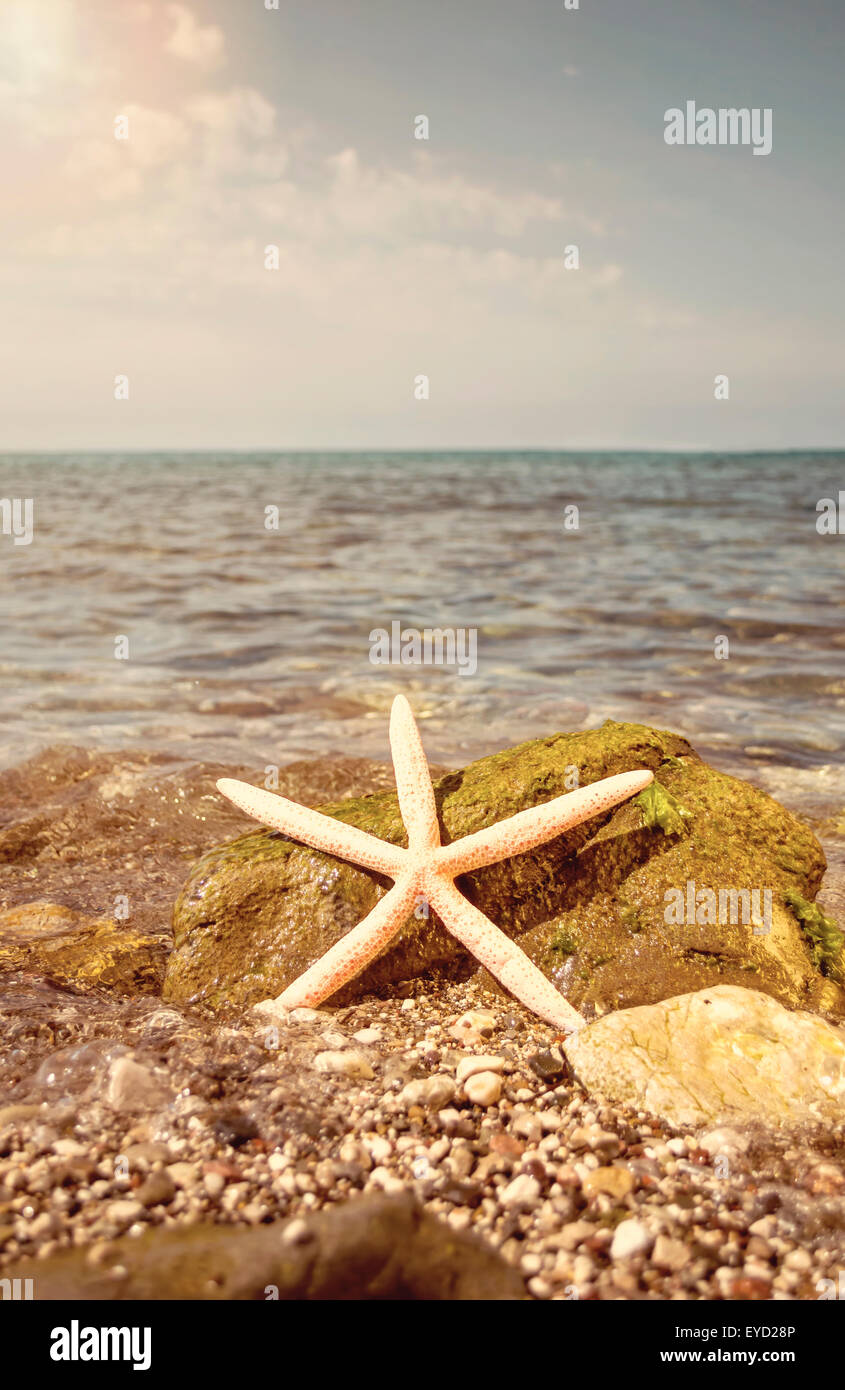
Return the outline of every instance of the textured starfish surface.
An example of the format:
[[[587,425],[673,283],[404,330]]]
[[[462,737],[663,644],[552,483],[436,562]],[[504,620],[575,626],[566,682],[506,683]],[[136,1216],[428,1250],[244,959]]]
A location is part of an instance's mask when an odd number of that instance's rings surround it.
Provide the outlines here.
[[[217,784],[220,791],[244,812],[293,839],[393,878],[394,885],[368,914],[270,1004],[286,1009],[318,1005],[364,968],[383,949],[419,904],[427,903],[448,930],[517,998],[541,1017],[570,1033],[585,1021],[517,945],[461,894],[454,881],[459,876],[534,848],[631,797],[653,781],[652,771],[640,770],[609,777],[526,810],[443,847],[441,842],[433,788],[419,733],[408,701],[400,694],[392,703],[390,738],[400,810],[408,838],[408,848],[398,847],[349,825],[243,782],[222,778]]]

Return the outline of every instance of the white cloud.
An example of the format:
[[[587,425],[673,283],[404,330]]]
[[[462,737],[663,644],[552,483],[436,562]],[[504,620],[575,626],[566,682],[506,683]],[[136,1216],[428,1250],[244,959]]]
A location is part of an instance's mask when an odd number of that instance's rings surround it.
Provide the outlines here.
[[[165,43],[164,48],[167,53],[194,65],[206,72],[211,72],[220,67],[225,60],[225,39],[222,30],[216,26],[201,26],[191,11],[181,4],[172,4],[167,7],[168,16],[174,21],[175,27]]]
[[[85,418],[101,443],[115,427],[111,412],[99,405],[102,383],[124,368],[137,380],[139,447],[211,428],[209,410],[242,445],[238,418],[269,439],[285,399],[285,428],[305,439],[308,429],[341,430],[349,418],[405,437],[408,429],[436,427],[438,409],[474,411],[482,400],[514,404],[532,429],[535,400],[558,407],[564,375],[571,400],[617,337],[618,318],[640,323],[646,307],[613,256],[598,253],[605,228],[570,196],[565,166],[529,187],[516,187],[419,150],[392,164],[320,142],[318,130],[299,141],[261,90],[210,78],[183,90],[184,73],[161,61],[161,12],[155,13],[136,45],[160,64],[155,85],[126,79],[146,69],[119,66],[132,46],[100,24],[103,48],[95,82],[80,90],[74,63],[44,85],[7,153],[21,171],[21,194],[9,200],[4,229],[10,249],[0,272],[8,314],[35,314],[34,338],[51,344],[53,366],[65,361],[67,402],[54,401],[49,421],[57,435]],[[7,382],[0,384],[19,423],[38,419],[39,361],[9,361]],[[167,11],[182,37],[198,70],[222,56],[222,45],[187,43],[186,34],[204,33],[181,5]],[[431,371],[437,389],[430,411],[408,423],[409,381],[419,371]],[[563,247],[574,240],[582,245],[582,270],[566,272]],[[264,247],[279,246],[279,271],[264,270]],[[129,117],[129,139],[113,138],[117,115]],[[659,332],[662,306],[650,303],[648,331]]]
[[[529,192],[506,191],[479,184],[459,174],[442,171],[430,157],[421,156],[412,170],[394,170],[362,166],[355,149],[347,149],[325,161],[332,179],[325,195],[325,216],[345,231],[381,238],[399,236],[417,240],[432,236],[484,228],[494,235],[518,239],[532,222],[564,223],[567,217],[561,200]]]

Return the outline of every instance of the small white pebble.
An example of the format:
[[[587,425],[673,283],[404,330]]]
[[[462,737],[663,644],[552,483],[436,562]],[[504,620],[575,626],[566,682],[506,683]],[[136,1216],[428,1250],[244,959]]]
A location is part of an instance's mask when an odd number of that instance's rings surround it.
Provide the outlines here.
[[[624,1259],[649,1251],[654,1242],[654,1238],[644,1223],[636,1219],[626,1219],[616,1227],[610,1249],[611,1260]]]
[[[785,1267],[792,1271],[802,1272],[808,1270],[812,1265],[812,1258],[808,1251],[801,1249],[796,1249],[786,1255],[783,1262]]]
[[[381,1029],[377,1027],[367,1027],[359,1030],[353,1034],[353,1040],[362,1045],[371,1045],[380,1041],[383,1035]]]
[[[281,1239],[283,1243],[291,1245],[303,1244],[311,1238],[309,1228],[306,1222],[300,1218],[295,1218],[286,1224],[281,1234]]]
[[[531,1210],[539,1200],[541,1190],[538,1181],[533,1176],[526,1174],[520,1174],[502,1189],[498,1194],[499,1205],[509,1210],[516,1211]]]

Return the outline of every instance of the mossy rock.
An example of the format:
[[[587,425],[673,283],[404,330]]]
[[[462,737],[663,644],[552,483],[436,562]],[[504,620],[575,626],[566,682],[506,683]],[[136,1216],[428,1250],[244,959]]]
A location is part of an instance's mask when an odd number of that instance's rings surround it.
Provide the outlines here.
[[[814,963],[811,945],[784,899],[789,890],[812,902],[826,866],[823,851],[809,828],[763,792],[709,768],[682,737],[640,725],[608,721],[599,729],[532,740],[441,777],[434,786],[444,844],[570,790],[575,766],[582,786],[609,775],[644,767],[654,771],[664,796],[645,809],[634,799],[521,856],[485,868],[458,880],[462,891],[521,946],[585,1014],[638,1004],[722,982],[751,986],[801,1008],[838,1007],[840,993]],[[389,886],[389,880],[259,828],[206,854],[195,866],[174,908],[175,945],[166,970],[166,998],[213,1011],[236,1010],[277,995],[370,910]],[[411,917],[384,952],[333,998],[340,1004],[438,969],[465,970],[469,963],[463,949],[434,919]],[[714,888],[771,888],[773,895],[772,927],[767,936],[755,935],[753,925],[668,926],[664,919],[666,889],[684,887],[688,880]],[[392,843],[407,844],[395,793],[384,792],[319,808]]]

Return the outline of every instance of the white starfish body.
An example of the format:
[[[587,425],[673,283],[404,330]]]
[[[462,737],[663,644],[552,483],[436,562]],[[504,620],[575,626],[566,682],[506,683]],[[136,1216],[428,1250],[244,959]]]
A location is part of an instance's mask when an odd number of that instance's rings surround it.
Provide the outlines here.
[[[526,810],[446,846],[441,846],[433,787],[417,727],[407,699],[397,695],[391,711],[390,738],[400,810],[408,836],[408,849],[395,846],[356,828],[241,781],[221,779],[216,786],[244,812],[300,842],[394,878],[394,886],[365,917],[271,1003],[284,1008],[318,1005],[364,968],[385,947],[420,902],[428,903],[450,932],[515,996],[540,1016],[569,1033],[585,1021],[517,945],[461,894],[453,880],[460,875],[527,851],[631,797],[654,780],[651,771],[641,770],[610,777]]]

